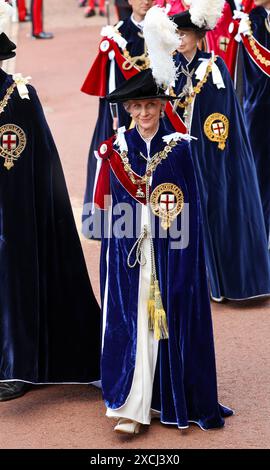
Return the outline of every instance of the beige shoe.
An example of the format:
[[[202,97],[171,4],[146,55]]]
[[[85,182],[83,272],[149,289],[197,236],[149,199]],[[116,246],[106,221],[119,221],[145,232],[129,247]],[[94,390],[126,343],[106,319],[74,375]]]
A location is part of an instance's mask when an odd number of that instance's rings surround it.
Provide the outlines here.
[[[136,421],[124,418],[120,418],[116,426],[114,427],[114,431],[118,433],[131,434],[137,434],[139,433],[141,424]]]

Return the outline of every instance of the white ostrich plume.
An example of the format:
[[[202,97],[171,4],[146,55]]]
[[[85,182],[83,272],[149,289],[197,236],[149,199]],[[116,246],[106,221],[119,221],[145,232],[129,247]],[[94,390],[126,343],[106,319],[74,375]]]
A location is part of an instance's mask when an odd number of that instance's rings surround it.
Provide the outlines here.
[[[205,26],[210,29],[214,29],[218,21],[222,14],[225,4],[225,0],[191,0],[189,9],[192,23],[201,28]]]
[[[13,13],[13,9],[8,3],[3,0],[0,0],[0,35],[4,30],[6,25],[9,19],[12,15]]]
[[[169,18],[166,14],[164,9],[155,6],[149,9],[145,17],[143,31],[144,36],[149,56],[150,64],[154,78],[158,86],[168,87],[176,80],[176,69],[172,55],[179,45],[180,40],[177,32],[177,27]]]

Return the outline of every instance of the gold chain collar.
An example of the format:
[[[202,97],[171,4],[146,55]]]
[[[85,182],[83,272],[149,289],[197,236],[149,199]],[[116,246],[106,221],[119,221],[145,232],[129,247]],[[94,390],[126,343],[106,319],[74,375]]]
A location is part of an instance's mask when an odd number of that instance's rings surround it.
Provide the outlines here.
[[[270,66],[270,60],[266,59],[267,58],[263,56],[258,48],[257,49],[256,43],[254,38],[251,24],[251,20],[248,20],[249,30],[248,38],[251,48],[254,53],[254,54],[259,62],[267,67]],[[266,17],[265,22],[265,24],[266,28],[270,34],[270,28],[268,23],[268,19]]]
[[[174,105],[174,109],[178,108],[177,107],[177,106],[181,108],[186,108],[192,103],[198,93],[199,94],[202,90],[204,85],[208,80],[210,73],[212,72],[213,64],[217,59],[216,55],[213,60],[211,58],[207,67],[206,72],[202,80],[199,81],[195,87],[194,87],[192,92],[186,97],[185,97],[184,101],[176,100]],[[174,96],[176,96],[175,93]]]
[[[124,169],[132,183],[138,186],[140,186],[147,183],[147,182],[155,171],[157,167],[161,162],[167,158],[169,154],[177,144],[178,142],[172,139],[164,148],[162,151],[156,153],[149,162],[146,173],[141,177],[137,179],[134,175],[132,168],[130,164],[127,151],[121,151],[120,155],[124,168]]]
[[[0,115],[4,110],[5,108],[8,103],[9,100],[17,85],[17,84],[15,81],[7,90],[5,95],[3,99],[0,102]]]

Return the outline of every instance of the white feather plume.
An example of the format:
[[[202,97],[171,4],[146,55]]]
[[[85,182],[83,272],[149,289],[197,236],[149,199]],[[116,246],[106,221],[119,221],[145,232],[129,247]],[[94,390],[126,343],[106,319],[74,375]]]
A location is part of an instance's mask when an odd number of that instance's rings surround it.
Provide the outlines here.
[[[13,9],[8,3],[3,0],[0,0],[0,34],[4,31],[5,27],[8,22],[9,18],[11,18],[11,17],[13,13]]]
[[[175,81],[176,75],[176,69],[172,55],[179,45],[180,40],[177,32],[177,26],[171,21],[162,8],[155,6],[149,9],[145,17],[143,31],[146,44],[149,56],[150,65],[155,80],[158,86],[168,87]]]
[[[189,11],[190,11],[191,19],[192,23],[201,28],[205,26],[210,29],[214,29],[218,21],[222,14],[225,4],[225,0],[191,0]]]

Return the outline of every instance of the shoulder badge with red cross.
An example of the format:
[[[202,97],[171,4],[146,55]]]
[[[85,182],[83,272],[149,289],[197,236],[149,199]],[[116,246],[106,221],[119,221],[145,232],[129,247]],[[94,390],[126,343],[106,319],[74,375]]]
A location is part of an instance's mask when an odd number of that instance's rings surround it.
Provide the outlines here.
[[[27,141],[25,132],[18,126],[14,124],[6,124],[0,127],[0,155],[5,161],[4,166],[8,171],[14,166],[14,162],[18,160],[24,150],[26,146]]]
[[[213,113],[205,120],[204,127],[204,131],[206,135],[210,141],[218,143],[218,147],[220,150],[224,150],[226,145],[227,140],[229,135],[229,119],[224,115],[220,113]]]

